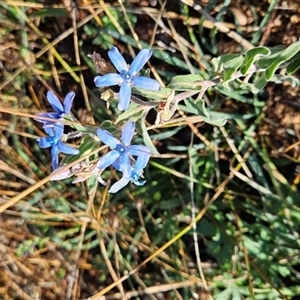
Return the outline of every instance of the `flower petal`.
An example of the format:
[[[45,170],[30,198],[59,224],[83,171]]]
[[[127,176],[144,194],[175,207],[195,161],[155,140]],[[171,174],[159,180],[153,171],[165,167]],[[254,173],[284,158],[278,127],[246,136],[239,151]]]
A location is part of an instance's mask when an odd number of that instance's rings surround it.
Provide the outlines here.
[[[152,51],[148,49],[142,49],[137,55],[133,61],[130,67],[129,71],[132,76],[136,75],[142,68],[150,58],[152,54]]]
[[[50,127],[54,128],[54,126],[60,126],[62,129],[63,132],[64,125],[65,124],[61,123],[62,118],[61,117],[63,114],[60,116],[61,115],[55,112],[50,113],[52,112],[48,113],[46,114],[48,114],[48,118],[50,118],[54,120],[52,121],[44,121],[44,123],[43,128],[45,129],[46,127]],[[61,121],[59,122],[56,121]],[[61,124],[59,125],[56,124]],[[53,134],[54,136],[54,131]]]
[[[54,171],[58,166],[59,163],[58,158],[59,150],[57,146],[53,146],[51,149],[52,163],[52,167]]]
[[[73,92],[71,92],[67,94],[64,100],[64,113],[69,114],[72,106],[74,97],[75,97],[75,93]]]
[[[144,76],[135,76],[137,77],[133,77],[132,80],[133,85],[139,88],[145,89],[148,90],[159,91],[161,87],[159,83],[155,80]]]
[[[48,91],[47,93],[47,97],[48,101],[56,112],[59,113],[63,113],[64,111],[64,109],[61,103],[57,97],[52,91]]]
[[[145,168],[148,163],[150,156],[151,155],[141,155],[139,156],[138,156],[134,167],[134,171],[137,173],[138,173],[143,169]]]
[[[50,137],[44,137],[42,138],[38,138],[37,140],[39,147],[45,149],[43,148],[47,148],[51,146],[51,139],[48,138]]]
[[[53,127],[54,131],[54,137],[58,139],[60,139],[62,137],[64,129],[64,124],[60,122],[56,123],[55,123]],[[47,131],[46,127],[45,129],[44,127],[45,131]]]
[[[126,177],[130,177],[132,167],[131,166],[129,156],[125,153],[121,155],[120,156],[118,160],[120,170],[123,174]]]
[[[129,83],[125,82],[121,85],[121,87],[119,93],[119,99],[118,108],[121,112],[122,111],[126,110],[129,106],[130,101],[131,97],[131,86]]]
[[[128,153],[133,156],[149,156],[151,155],[151,151],[147,146],[141,145],[130,145],[127,149]]]
[[[54,131],[53,126],[49,127],[49,126],[45,127],[44,129],[46,132],[50,137],[54,137],[55,135]]]
[[[128,71],[128,66],[124,58],[123,57],[120,53],[117,47],[113,47],[108,51],[108,55],[111,61],[115,67],[120,73],[125,70]]]
[[[100,127],[97,131],[97,134],[99,138],[104,144],[108,145],[111,149],[115,149],[118,144],[120,144],[120,143],[111,133],[106,130],[100,129]]]
[[[129,183],[130,179],[125,177],[122,177],[121,179],[112,185],[108,192],[111,193],[115,193],[117,192],[124,187]]]
[[[61,116],[60,117],[61,114],[54,112],[47,112],[49,113],[44,113],[46,117],[46,114],[48,118],[52,118],[56,120],[58,120]]]
[[[39,113],[35,114],[34,120],[45,124],[46,123],[50,123],[54,124],[51,121],[43,119],[44,118],[50,118],[57,119],[56,116],[57,116],[59,115],[55,112],[51,113],[45,112],[47,113]],[[54,115],[55,117],[53,117]]]
[[[94,78],[94,82],[97,87],[106,87],[116,85],[120,85],[124,80],[120,74],[114,73],[110,73],[112,74],[107,74],[103,76],[97,76]]]
[[[124,146],[129,146],[133,136],[135,129],[135,123],[133,122],[127,122],[123,127],[122,131],[121,140]]]
[[[68,145],[60,141],[58,141],[57,146],[59,150],[63,153],[68,154],[75,155],[79,154],[79,150]]]
[[[97,168],[101,169],[105,169],[109,166],[111,165],[117,160],[120,155],[118,151],[116,150],[112,150],[102,157],[100,159],[97,163]]]
[[[121,172],[119,161],[119,159],[117,159],[112,165],[115,169]]]
[[[138,174],[134,173],[133,173],[131,177],[131,180],[135,185],[140,186],[144,185],[146,181],[147,180],[143,180],[139,181],[140,178]]]

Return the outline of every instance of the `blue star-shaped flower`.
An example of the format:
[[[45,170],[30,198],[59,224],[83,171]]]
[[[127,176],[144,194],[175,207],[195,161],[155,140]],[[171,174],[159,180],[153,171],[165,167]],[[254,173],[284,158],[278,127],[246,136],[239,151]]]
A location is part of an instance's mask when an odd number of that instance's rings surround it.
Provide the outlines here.
[[[63,134],[64,127],[64,123],[56,123],[53,127],[49,127],[49,126],[44,128],[46,132],[49,136],[44,137],[37,139],[38,143],[38,145],[42,148],[46,148],[51,147],[52,165],[53,171],[57,168],[59,164],[58,159],[59,152],[67,154],[75,155],[79,154],[79,150],[67,145],[60,140]]]
[[[55,111],[56,112],[53,112],[39,113],[34,116],[38,117],[34,119],[37,121],[42,122],[44,127],[51,126],[53,126],[54,123],[50,121],[40,119],[39,117],[45,117],[50,118],[55,120],[59,120],[63,118],[65,114],[66,115],[71,113],[70,112],[75,95],[74,91],[67,94],[64,100],[64,104],[63,106],[57,97],[52,91],[48,91],[47,93],[47,97],[48,101]]]
[[[139,186],[143,185],[147,181],[145,180],[140,181],[140,177],[142,176],[143,170],[146,166],[149,160],[151,153],[147,154],[149,155],[142,155],[138,156],[136,162],[134,166],[131,170],[130,174],[124,174],[123,172],[123,177],[115,183],[113,184],[109,190],[109,193],[115,193],[127,185],[130,181]],[[121,171],[120,168],[117,163],[112,164],[117,170]]]
[[[149,159],[151,152],[149,148],[143,145],[130,145],[135,129],[135,122],[127,122],[123,127],[120,141],[111,135],[108,131],[100,129],[97,130],[97,134],[101,141],[110,147],[112,150],[102,157],[97,163],[97,168],[104,170],[106,168],[111,165],[116,166],[118,170],[122,172],[126,177],[130,177],[132,170],[131,162],[133,156],[142,157],[146,160],[146,156]]]
[[[119,102],[118,106],[119,110],[123,111],[127,109],[129,105],[131,97],[131,87],[135,86],[139,88],[158,91],[160,87],[159,83],[155,80],[147,77],[142,76],[138,76],[138,74],[147,61],[149,60],[152,54],[152,51],[148,49],[144,49],[139,52],[133,61],[129,68],[125,60],[116,47],[114,47],[108,51],[108,55],[113,64],[120,74],[114,73],[107,74],[103,76],[96,76],[94,79],[95,85],[98,87],[104,87],[116,85],[120,85],[119,98]]]

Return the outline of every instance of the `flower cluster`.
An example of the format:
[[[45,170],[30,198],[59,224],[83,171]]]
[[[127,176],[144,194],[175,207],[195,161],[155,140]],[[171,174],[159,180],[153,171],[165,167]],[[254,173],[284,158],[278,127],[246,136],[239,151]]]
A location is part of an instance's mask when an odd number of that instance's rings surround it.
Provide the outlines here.
[[[52,165],[53,170],[55,170],[58,166],[59,165],[58,156],[60,152],[66,154],[76,155],[79,154],[79,150],[72,147],[62,142],[61,139],[63,135],[64,128],[64,124],[62,123],[56,123],[53,127],[48,126],[44,128],[46,132],[49,135],[46,137],[40,138],[36,141],[38,141],[38,145],[42,148],[46,148],[51,147]]]
[[[42,148],[47,148],[51,147],[52,167],[54,171],[58,167],[59,163],[58,157],[60,152],[66,154],[76,155],[79,154],[79,150],[67,145],[63,142],[61,140],[63,136],[64,128],[64,123],[62,122],[65,115],[69,115],[75,94],[72,92],[67,95],[64,100],[64,107],[59,100],[52,91],[48,91],[47,98],[49,102],[55,111],[56,112],[52,112],[40,113],[36,114],[35,120],[43,123],[43,127],[46,132],[48,136],[38,139],[38,145]]]
[[[64,170],[57,173],[55,179],[62,179],[74,175],[78,178],[73,182],[78,182],[84,180],[90,176],[98,175],[98,180],[104,184],[100,174],[107,168],[111,166],[123,174],[121,179],[114,183],[109,190],[110,193],[115,193],[125,186],[130,182],[136,185],[143,185],[146,181],[141,179],[143,176],[143,171],[147,164],[151,156],[151,152],[149,148],[143,145],[131,145],[131,141],[135,132],[135,122],[129,121],[123,125],[120,140],[116,138],[107,130],[100,128],[95,129],[94,139],[100,141],[106,145],[111,149],[108,153],[104,155],[95,163],[95,168],[92,164],[84,166],[85,170],[90,170],[89,175],[84,174],[80,166],[75,166],[70,170]],[[139,88],[157,91],[161,88],[156,80],[143,76],[139,76],[139,72],[149,59],[153,53],[147,49],[141,50],[135,58],[129,67],[117,48],[114,47],[108,51],[108,55],[116,69],[121,74],[112,73],[96,76],[94,80],[97,87],[106,87],[114,85],[120,85],[120,90],[118,96],[119,103],[118,108],[122,111],[126,110],[129,106],[132,91],[130,90],[135,86]],[[79,150],[68,145],[63,141],[64,135],[64,119],[75,120],[71,113],[71,109],[75,93],[71,92],[66,95],[63,105],[51,90],[47,94],[47,98],[54,111],[52,112],[39,113],[35,115],[35,120],[43,123],[43,127],[48,136],[38,139],[38,145],[42,148],[46,148],[51,147],[52,165],[53,170],[59,169],[59,153],[74,155],[79,155]],[[82,135],[92,135],[91,130],[81,132]]]
[[[144,167],[146,166],[151,155],[151,152],[149,148],[143,145],[130,145],[135,129],[135,122],[127,122],[123,127],[120,141],[115,138],[108,131],[100,129],[97,130],[97,134],[102,142],[110,147],[112,150],[102,157],[97,163],[97,167],[102,170],[106,169],[108,166],[112,166],[123,174],[121,179],[117,182],[110,188],[109,192],[114,193],[121,189],[131,181],[132,182],[137,185],[143,185],[146,181],[139,181],[143,171]],[[136,155],[137,160],[133,159]]]

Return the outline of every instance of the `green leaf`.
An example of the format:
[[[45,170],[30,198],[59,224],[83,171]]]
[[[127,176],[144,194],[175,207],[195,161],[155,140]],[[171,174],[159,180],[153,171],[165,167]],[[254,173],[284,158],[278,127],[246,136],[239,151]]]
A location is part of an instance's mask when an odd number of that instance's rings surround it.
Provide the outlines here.
[[[89,136],[85,136],[82,140],[79,147],[80,154],[79,155],[80,157],[86,155],[91,152],[98,147],[99,147],[99,140],[98,142],[93,138]]]
[[[271,52],[268,48],[264,47],[256,47],[258,48],[251,49],[246,52],[243,64],[240,70],[243,75],[246,75],[252,65],[258,56],[266,56],[270,54]]]
[[[186,91],[184,90],[192,90],[196,89],[197,90],[202,88],[200,87],[199,89],[199,84],[197,84],[198,81],[202,81],[203,79],[202,75],[190,74],[188,75],[181,75],[173,77],[168,87],[172,88],[173,89]]]
[[[265,76],[260,76],[262,77],[258,80],[254,82],[254,85],[257,90],[257,93],[263,89],[266,85],[267,84],[267,80],[266,80]]]
[[[268,65],[265,73],[265,77],[268,82],[274,75],[276,71],[279,67],[281,64],[286,62],[297,54],[300,50],[300,41],[299,41],[292,44],[284,50],[279,52],[272,56],[270,60],[260,60],[260,63],[268,61]]]
[[[267,82],[266,78],[265,78],[264,74],[262,75],[252,83],[244,82],[241,84],[241,88],[246,88],[250,90],[253,94],[257,94],[258,93],[266,86]]]
[[[231,283],[226,289],[219,293],[220,294],[215,295],[215,300],[238,300],[242,299],[239,293],[238,286],[235,285],[235,283]]]
[[[283,266],[279,265],[277,266],[278,270],[278,271],[282,277],[286,277],[290,275],[291,273],[291,271],[289,267],[282,265]]]
[[[221,57],[221,64],[222,62],[225,69],[230,68],[234,68],[236,66],[237,62],[238,62],[244,57],[240,54],[228,54],[228,55]]]
[[[29,16],[30,18],[43,17],[62,17],[67,15],[67,10],[64,8],[43,8],[38,11],[34,12]]]
[[[203,110],[203,103],[204,101],[202,99],[200,104],[201,108],[200,109],[198,104],[197,106],[197,102],[193,100],[185,99],[184,101],[187,107],[188,108],[189,108],[191,113],[200,115],[201,116],[205,117],[209,117],[209,115],[206,109],[204,108]],[[205,103],[204,104],[205,106]]]
[[[288,74],[292,74],[296,72],[300,67],[300,50],[293,58],[289,63],[286,69],[287,73]]]
[[[281,52],[285,49],[284,46],[275,46],[277,47],[268,48],[270,51],[272,53],[267,56],[263,57],[259,57],[257,61],[257,64],[260,69],[264,69],[263,70],[268,68],[272,62],[274,62],[279,54]]]
[[[224,64],[224,68],[223,79],[225,82],[231,80],[232,78],[232,76],[238,69],[242,64],[243,62],[243,57],[244,56],[240,55],[234,58],[233,58],[229,61]]]
[[[144,114],[149,110],[149,107],[143,106],[136,103],[131,103],[128,109],[119,115],[115,123],[116,124],[120,122],[125,120],[126,121],[128,120],[136,122],[137,120],[141,119]]]
[[[274,82],[278,84],[280,83],[287,82],[293,87],[300,86],[300,79],[292,75],[282,75],[284,76],[278,75],[274,75],[270,81]]]
[[[266,86],[267,82],[266,78],[265,78],[264,74],[262,75],[252,83],[244,82],[243,81],[240,87],[242,88],[246,88],[250,90],[253,94],[257,94],[258,93]]]
[[[217,228],[210,222],[207,219],[203,218],[199,223],[197,230],[198,233],[206,237],[213,237],[217,232]]]
[[[222,65],[220,64],[221,58],[222,57],[216,57],[211,60],[211,61],[213,72],[217,73],[222,71],[220,69],[220,68]]]
[[[144,119],[140,119],[137,125],[141,128],[144,142],[146,146],[150,148],[152,154],[159,155],[159,153],[153,143],[146,127],[146,124]]]
[[[226,69],[230,69],[235,68],[236,65],[240,63],[238,62],[243,59],[243,56],[239,54],[228,54],[215,58],[212,59],[212,64],[215,72],[220,73],[218,72],[222,72]],[[242,61],[239,66],[237,68],[241,65]]]
[[[267,80],[270,80],[273,76],[280,65],[285,62],[299,52],[300,46],[300,41],[297,42],[289,46],[286,50],[282,51],[276,61],[274,61],[271,65],[266,71],[265,75]]]
[[[155,91],[142,89],[134,87],[133,90],[134,94],[140,95],[150,99],[162,101],[160,100],[166,100],[172,91],[172,89],[168,88],[161,88],[160,91]]]
[[[179,131],[181,130],[181,127],[179,126],[175,127],[173,129],[169,128],[169,130],[165,131],[155,134],[154,134],[150,137],[155,140],[166,140],[173,136]]]
[[[217,112],[210,112],[210,118],[203,118],[205,122],[216,126],[223,126],[227,123],[228,117],[226,114],[224,114]]]
[[[101,129],[110,131],[111,132],[117,131],[118,129],[118,127],[111,123],[113,122],[109,120],[106,120],[102,122],[99,126]]]
[[[220,126],[224,126],[228,120],[228,116],[225,114],[220,113],[216,112],[208,112],[205,106],[205,102],[201,99],[196,102],[186,99],[184,101],[189,111],[202,117],[203,121],[212,125]],[[183,106],[179,105],[178,107],[183,110],[185,110]]]
[[[243,297],[242,297],[239,291],[239,287],[235,284],[232,284],[232,298],[230,299],[235,300],[240,300],[245,298]]]
[[[73,155],[65,156],[62,160],[62,164],[67,164],[72,162],[81,157],[90,153],[98,147],[99,147],[99,141],[97,141],[92,137],[88,135],[83,138],[79,146],[79,154],[77,155]]]

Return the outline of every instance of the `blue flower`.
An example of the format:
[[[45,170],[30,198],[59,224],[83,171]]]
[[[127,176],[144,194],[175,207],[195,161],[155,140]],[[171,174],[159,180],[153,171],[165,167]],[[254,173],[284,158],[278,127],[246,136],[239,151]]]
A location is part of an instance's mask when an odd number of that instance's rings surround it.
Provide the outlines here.
[[[111,135],[108,131],[100,129],[97,130],[97,134],[101,141],[110,147],[112,150],[102,157],[97,163],[97,168],[104,170],[109,166],[113,165],[127,177],[131,177],[132,170],[131,161],[133,160],[133,156],[142,157],[144,161],[148,161],[151,154],[151,152],[149,148],[143,145],[130,145],[135,129],[135,122],[127,122],[123,127],[120,141]]]
[[[35,115],[37,118],[34,119],[37,121],[42,122],[44,127],[51,126],[53,126],[54,123],[50,121],[40,119],[39,117],[45,117],[50,118],[55,120],[59,120],[63,118],[65,114],[66,115],[70,114],[70,112],[73,102],[74,96],[75,98],[75,93],[71,92],[67,94],[64,100],[64,104],[63,106],[57,97],[52,91],[48,91],[47,96],[48,101],[55,111],[56,112],[53,112],[39,113]]]
[[[145,180],[140,181],[140,177],[142,176],[143,172],[143,170],[146,166],[149,160],[151,153],[147,154],[149,155],[142,155],[138,156],[136,162],[134,166],[131,170],[130,176],[127,176],[123,174],[123,177],[118,181],[112,185],[109,191],[109,193],[115,193],[127,185],[130,181],[139,186],[143,185],[147,181]],[[117,163],[112,164],[117,170],[121,171],[120,168]]]
[[[46,127],[44,128],[46,132],[49,136],[37,139],[38,143],[38,145],[42,148],[46,148],[51,147],[52,165],[53,171],[57,168],[59,164],[58,160],[58,156],[60,152],[67,154],[75,155],[79,154],[79,150],[67,145],[60,140],[63,134],[64,127],[64,123],[57,123],[52,127]]]
[[[108,51],[108,55],[113,64],[120,74],[114,73],[107,74],[103,76],[96,76],[94,79],[95,85],[98,87],[104,87],[116,85],[120,85],[119,98],[119,102],[118,106],[119,110],[123,111],[127,109],[129,105],[131,97],[131,89],[133,85],[139,88],[158,91],[160,87],[159,83],[155,80],[147,77],[142,76],[138,76],[138,74],[147,61],[149,60],[152,54],[152,51],[148,49],[144,49],[139,52],[133,61],[129,68],[125,60],[116,47],[114,47]]]

